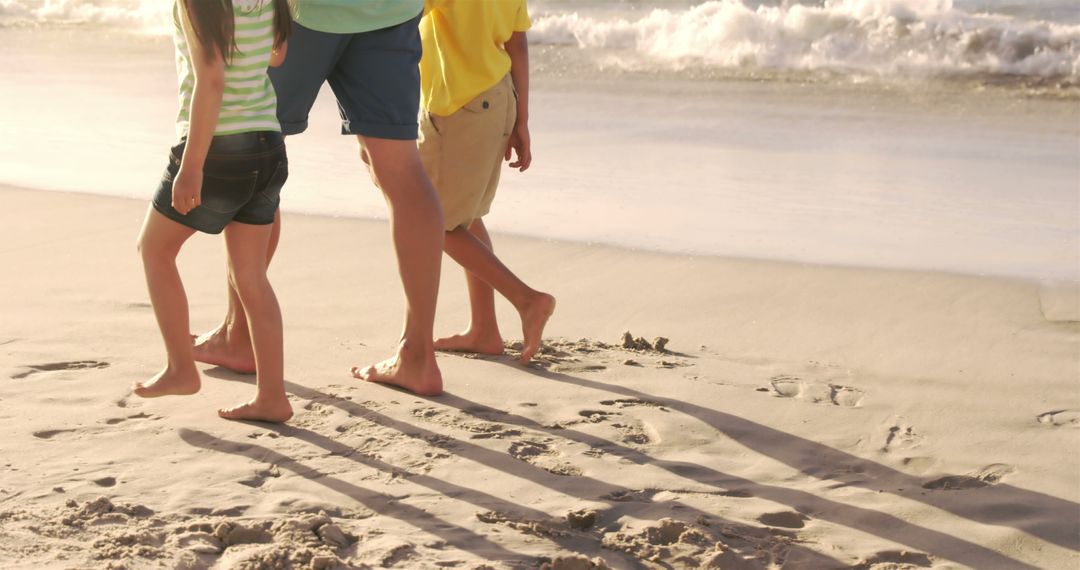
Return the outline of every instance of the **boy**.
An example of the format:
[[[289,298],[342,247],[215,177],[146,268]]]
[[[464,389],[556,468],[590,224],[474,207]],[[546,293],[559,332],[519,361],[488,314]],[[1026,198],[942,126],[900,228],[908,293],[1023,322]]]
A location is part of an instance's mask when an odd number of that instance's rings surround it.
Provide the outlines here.
[[[526,364],[540,348],[543,330],[556,305],[553,296],[534,290],[521,281],[493,253],[491,241],[481,217],[488,213],[497,187],[502,161],[517,157],[509,166],[523,172],[530,167],[531,153],[528,120],[529,87],[527,30],[531,25],[525,0],[426,0],[426,13],[420,24],[423,53],[420,69],[422,90],[419,146],[422,163],[438,194],[443,209],[446,235],[443,249],[465,269],[472,315],[467,330],[460,334],[435,340],[435,349],[493,354],[503,353],[503,341],[495,316],[493,288],[507,298],[520,313],[524,338],[521,361]]]

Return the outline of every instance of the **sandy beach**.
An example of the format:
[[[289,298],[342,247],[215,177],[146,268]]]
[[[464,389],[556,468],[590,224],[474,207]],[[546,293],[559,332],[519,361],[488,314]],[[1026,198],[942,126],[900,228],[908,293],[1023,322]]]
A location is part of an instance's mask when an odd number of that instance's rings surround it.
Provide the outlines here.
[[[286,316],[286,384],[297,415],[284,427],[218,420],[214,410],[249,397],[252,377],[204,366],[204,388],[196,396],[146,401],[130,395],[130,384],[154,374],[165,361],[133,243],[147,202],[120,198],[0,188],[0,263],[5,269],[0,309],[0,563],[10,569],[69,568],[560,568],[1073,568],[1079,563],[1080,313],[1076,293],[1022,280],[658,254],[571,243],[497,237],[500,252],[526,280],[560,297],[543,354],[528,368],[512,359],[439,355],[447,394],[429,399],[351,379],[346,370],[384,356],[399,334],[401,297],[385,222],[286,214],[284,240],[271,274]],[[209,329],[224,310],[221,240],[199,235],[180,257],[195,329]],[[461,274],[445,265],[437,332],[457,331],[467,317]],[[670,338],[663,350],[622,347],[624,331],[647,340]],[[509,305],[501,305],[504,335],[520,337]]]

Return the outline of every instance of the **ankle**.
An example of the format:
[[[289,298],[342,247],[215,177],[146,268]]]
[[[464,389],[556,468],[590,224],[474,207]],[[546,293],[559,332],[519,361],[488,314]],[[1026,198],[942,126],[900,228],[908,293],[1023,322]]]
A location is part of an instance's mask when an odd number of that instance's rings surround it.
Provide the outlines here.
[[[221,328],[222,335],[227,344],[231,345],[237,343],[249,343],[250,341],[248,328],[246,323],[238,323],[232,320],[224,322]]]
[[[170,374],[177,375],[185,375],[198,374],[198,370],[194,358],[188,359],[178,359],[170,358],[167,363],[167,369]]]
[[[422,360],[434,354],[434,339],[426,339],[423,341],[418,341],[407,339],[402,339],[399,343],[397,351],[399,358],[406,360]]]
[[[499,339],[501,342],[502,336],[497,324],[470,324],[463,334],[463,336],[477,340],[482,340]]]
[[[261,391],[258,392],[251,402],[252,405],[264,407],[274,406],[278,406],[282,404],[290,405],[288,398],[283,389],[279,392],[275,392],[274,394],[268,394]]]

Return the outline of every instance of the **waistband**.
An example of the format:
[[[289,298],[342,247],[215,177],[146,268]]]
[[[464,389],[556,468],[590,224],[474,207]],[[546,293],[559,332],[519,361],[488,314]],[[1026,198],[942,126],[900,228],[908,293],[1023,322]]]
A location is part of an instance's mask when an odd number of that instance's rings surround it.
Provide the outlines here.
[[[252,158],[256,158],[271,155],[282,152],[284,145],[284,137],[280,132],[272,131],[256,131],[226,135],[220,135],[213,137],[208,152],[207,159]],[[188,137],[184,137],[173,149],[174,158],[181,159]]]

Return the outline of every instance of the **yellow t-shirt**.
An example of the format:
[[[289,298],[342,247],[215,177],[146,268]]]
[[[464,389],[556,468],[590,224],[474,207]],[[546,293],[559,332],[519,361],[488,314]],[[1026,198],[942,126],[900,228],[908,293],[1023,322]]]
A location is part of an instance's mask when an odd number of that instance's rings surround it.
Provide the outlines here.
[[[421,63],[422,106],[432,114],[444,116],[452,114],[478,95],[494,86],[510,71],[511,61],[503,46],[514,32],[525,32],[531,25],[525,0],[426,0],[425,14],[420,24],[423,52]]]

